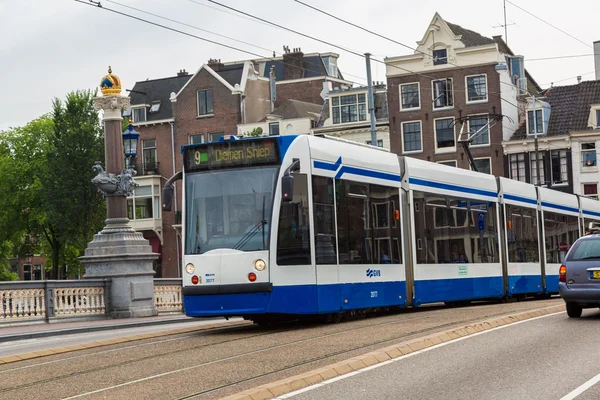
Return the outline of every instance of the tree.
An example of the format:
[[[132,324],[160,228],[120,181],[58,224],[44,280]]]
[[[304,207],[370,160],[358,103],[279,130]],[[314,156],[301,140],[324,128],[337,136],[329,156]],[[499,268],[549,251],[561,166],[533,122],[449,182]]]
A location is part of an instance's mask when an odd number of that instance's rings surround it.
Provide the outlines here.
[[[57,279],[66,272],[67,260],[78,263],[76,256],[81,255],[95,232],[101,229],[105,218],[105,203],[90,180],[95,176],[92,167],[96,161],[104,160],[104,145],[103,132],[100,126],[98,113],[93,109],[93,99],[95,94],[88,90],[69,93],[64,103],[58,99],[54,99],[52,112],[53,128],[49,138],[49,147],[46,156],[47,177],[43,182],[45,199],[46,222],[43,228],[43,233],[50,247],[52,257],[52,278]],[[70,251],[64,252],[68,245]]]

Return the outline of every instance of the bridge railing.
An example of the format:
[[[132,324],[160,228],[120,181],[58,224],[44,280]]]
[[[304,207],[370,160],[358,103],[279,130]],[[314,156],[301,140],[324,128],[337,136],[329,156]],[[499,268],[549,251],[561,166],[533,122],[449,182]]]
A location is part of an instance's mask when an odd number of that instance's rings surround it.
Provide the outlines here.
[[[110,280],[98,279],[87,279],[83,280],[27,281],[0,282],[0,325],[8,323],[26,321],[46,321],[76,318],[106,318],[110,313]],[[181,279],[154,279],[154,293],[155,305],[159,313],[183,313],[181,290]]]

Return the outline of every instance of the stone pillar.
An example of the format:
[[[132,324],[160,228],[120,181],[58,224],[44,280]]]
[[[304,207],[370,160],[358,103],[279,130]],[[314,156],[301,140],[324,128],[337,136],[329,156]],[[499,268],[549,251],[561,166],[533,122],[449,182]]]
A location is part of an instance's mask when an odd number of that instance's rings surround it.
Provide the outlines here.
[[[105,278],[111,279],[110,314],[112,318],[127,318],[153,316],[158,314],[154,303],[153,262],[160,255],[153,253],[149,242],[128,224],[126,195],[131,193],[135,184],[132,177],[135,173],[124,169],[124,157],[121,128],[122,110],[129,108],[130,98],[119,95],[121,88],[120,79],[110,73],[103,78],[101,85],[103,96],[94,98],[94,107],[103,112],[106,172],[99,165],[95,169],[100,171],[93,181],[107,197],[107,216],[106,225],[102,231],[95,235],[80,259],[86,270],[84,278],[91,279]]]

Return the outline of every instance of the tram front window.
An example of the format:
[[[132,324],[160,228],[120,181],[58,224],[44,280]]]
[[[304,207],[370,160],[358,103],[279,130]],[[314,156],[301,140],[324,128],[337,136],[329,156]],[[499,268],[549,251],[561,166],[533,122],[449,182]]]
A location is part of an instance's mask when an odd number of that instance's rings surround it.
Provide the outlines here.
[[[272,210],[273,194],[278,168],[273,166],[248,169],[219,170],[189,174],[186,177],[186,254],[202,254],[215,249],[234,249],[244,251],[268,250]]]

